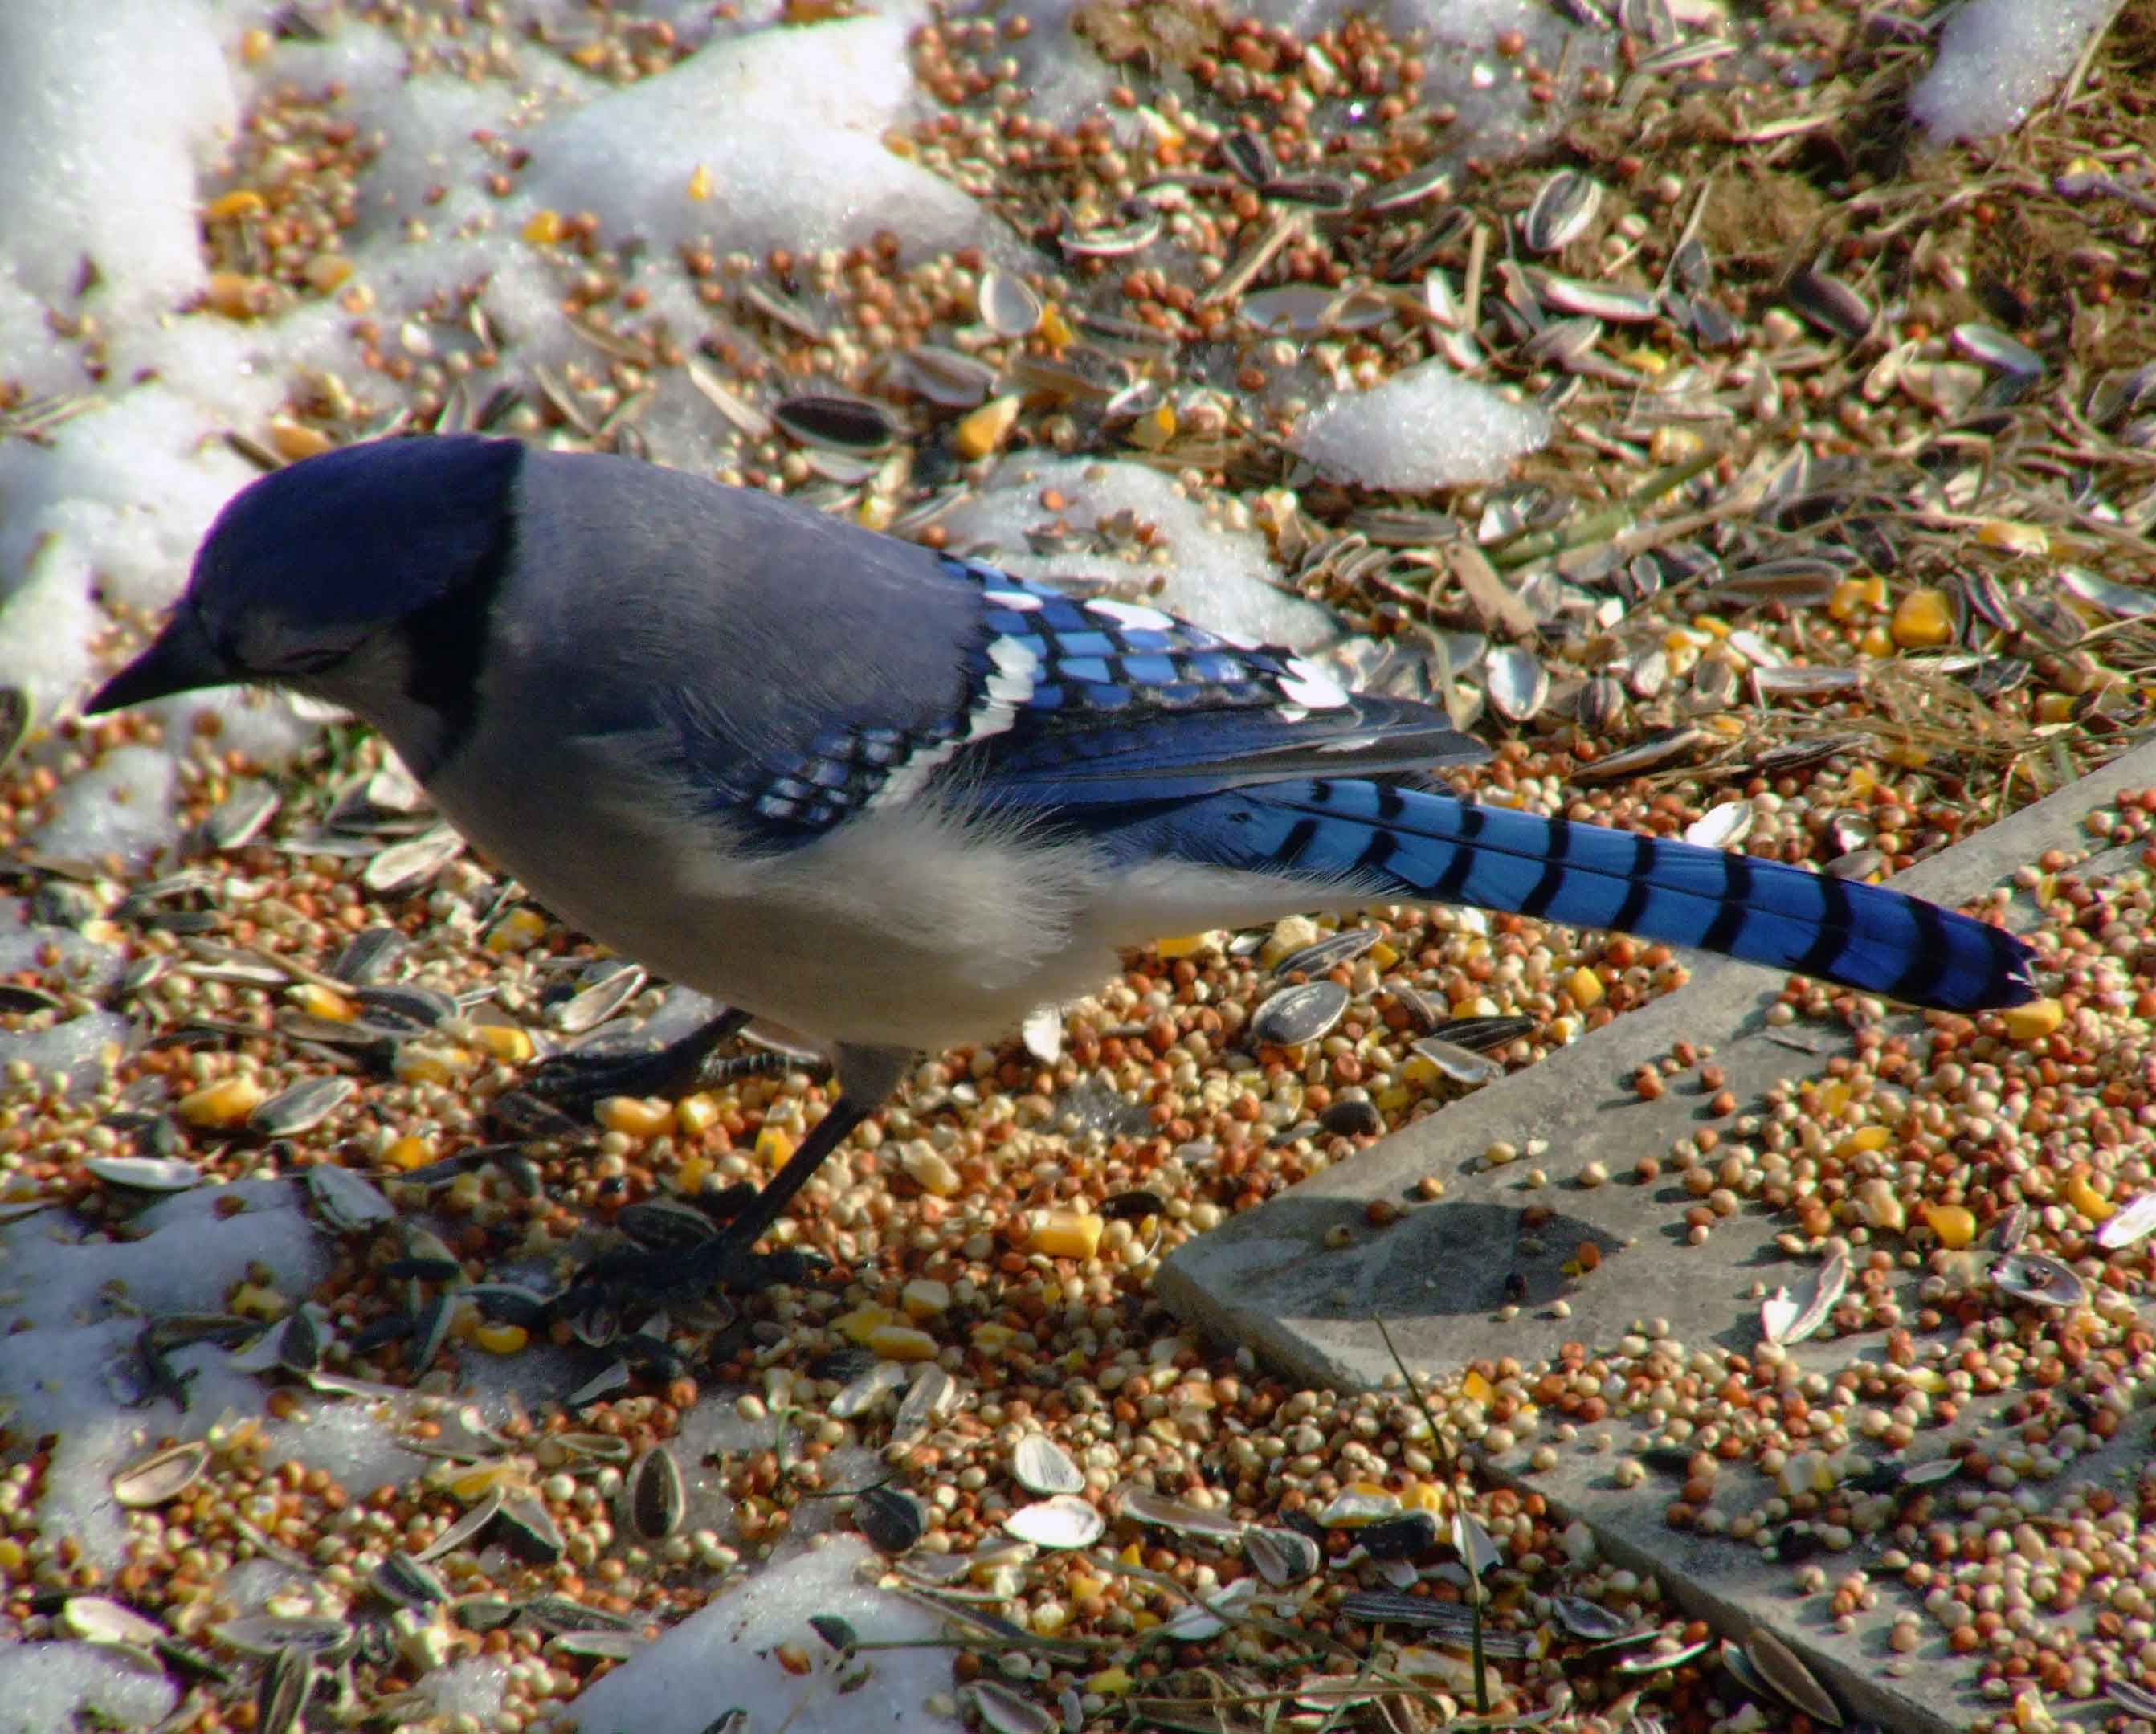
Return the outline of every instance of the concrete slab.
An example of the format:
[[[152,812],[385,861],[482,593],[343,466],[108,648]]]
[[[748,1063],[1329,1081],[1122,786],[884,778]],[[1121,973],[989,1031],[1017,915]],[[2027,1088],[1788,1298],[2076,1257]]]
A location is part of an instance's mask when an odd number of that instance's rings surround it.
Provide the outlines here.
[[[1683,989],[1421,1122],[1180,1249],[1163,1266],[1157,1292],[1193,1322],[1245,1344],[1294,1379],[1336,1388],[1374,1388],[1394,1371],[1372,1319],[1382,1316],[1411,1369],[1441,1374],[1482,1357],[1546,1362],[1568,1342],[1609,1349],[1644,1319],[1659,1321],[1689,1350],[1755,1348],[1759,1294],[1804,1275],[1774,1242],[1782,1221],[1753,1208],[1720,1222],[1702,1247],[1686,1244],[1682,1188],[1630,1178],[1638,1157],[1663,1154],[1703,1123],[1704,1093],[1686,1077],[1656,1101],[1642,1101],[1630,1080],[1682,1041],[1710,1045],[1742,1111],[1776,1081],[1816,1076],[1849,1043],[1833,1028],[1799,1023],[1770,1032],[1760,1016],[1779,988],[1776,972],[1716,960]],[[1657,1581],[1674,1602],[1732,1637],[1764,1624],[1795,1648],[1854,1718],[1917,1734],[1944,1734],[2006,1707],[1975,1692],[1973,1661],[1950,1653],[1928,1620],[1917,1652],[1894,1654],[1886,1634],[1911,1594],[1884,1572],[1881,1608],[1836,1631],[1822,1595],[1802,1593],[1796,1567],[1728,1538],[1673,1531],[1664,1520],[1676,1484],[1656,1476],[1627,1489],[1618,1483],[1617,1461],[1650,1442],[1647,1431],[1620,1418],[1581,1432],[1548,1468],[1529,1473],[1527,1445],[1483,1460],[1493,1477],[1534,1491],[1592,1528],[1605,1557]],[[2127,789],[2156,786],[2153,743],[1898,878],[1901,887],[1953,903],[1979,895],[2053,847],[2086,847],[2085,816]],[[2130,1490],[2148,1447],[2138,1427],[2073,1465],[2061,1481],[2121,1478]],[[1878,1344],[1864,1337],[1802,1346],[1799,1360],[1828,1371]],[[1820,1560],[1829,1582],[1878,1562],[1878,1542]],[[1563,1273],[1581,1241],[1593,1241],[1603,1259],[1584,1280]],[[1548,1147],[1500,1168],[1482,1161],[1491,1143]],[[1373,1229],[1365,1212],[1378,1198],[1405,1208],[1399,1222]],[[1751,1470],[1724,1478],[1739,1499],[1758,1500],[1762,1482]],[[1418,1203],[1417,1184],[1431,1174],[1445,1180],[1443,1199]],[[1591,1161],[1608,1169],[1610,1183],[1584,1188],[1577,1177]],[[1954,1432],[1982,1433],[1986,1414],[1969,1405]],[[1555,1212],[1530,1229],[1528,1207]]]
[[[1754,1209],[1719,1224],[1704,1247],[1686,1246],[1682,1213],[1692,1200],[1666,1180],[1643,1186],[1630,1177],[1640,1156],[1661,1156],[1710,1119],[1695,1079],[1681,1077],[1658,1100],[1642,1100],[1630,1082],[1640,1067],[1664,1060],[1680,1041],[1709,1045],[1742,1111],[1775,1082],[1816,1075],[1850,1044],[1834,1027],[1800,1023],[1771,1030],[1762,1019],[1784,977],[1775,971],[1717,959],[1704,962],[1686,987],[1550,1054],[1542,1064],[1472,1095],[1181,1247],[1163,1263],[1156,1292],[1191,1321],[1245,1345],[1295,1379],[1334,1388],[1374,1388],[1394,1369],[1371,1318],[1383,1316],[1412,1368],[1433,1370],[1487,1357],[1548,1360],[1564,1342],[1609,1344],[1643,1318],[1665,1318],[1688,1344],[1748,1350],[1756,1341],[1754,1285],[1789,1282],[1795,1273],[1773,1243],[1779,1224]],[[1897,886],[1953,904],[1981,894],[2052,847],[2086,845],[2083,818],[2125,790],[2156,785],[2154,742],[1901,875]],[[1604,1258],[1584,1281],[1563,1274],[1579,1243],[1593,1240]],[[1500,1141],[1525,1151],[1536,1140],[1548,1149],[1502,1167],[1486,1167],[1483,1153]],[[1373,1200],[1394,1201],[1406,1213],[1388,1227],[1372,1228],[1365,1213]],[[1613,1178],[1592,1190],[1578,1183],[1580,1171],[1599,1161]],[[1434,1174],[1445,1183],[1441,1200],[1418,1203],[1417,1184]],[[1529,1206],[1556,1213],[1532,1231],[1522,1224]],[[1496,1317],[1509,1286],[1520,1307],[1510,1321]],[[1325,1237],[1342,1229],[1349,1244],[1329,1249]]]

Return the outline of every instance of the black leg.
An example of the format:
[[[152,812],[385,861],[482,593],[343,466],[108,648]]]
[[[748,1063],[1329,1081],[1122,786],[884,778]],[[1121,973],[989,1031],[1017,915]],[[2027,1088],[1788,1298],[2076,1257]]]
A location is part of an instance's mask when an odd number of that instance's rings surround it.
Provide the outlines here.
[[[712,1052],[748,1023],[751,1013],[728,1008],[673,1042],[654,1049],[589,1056],[572,1053],[552,1055],[529,1073],[525,1084],[529,1093],[566,1109],[587,1113],[602,1100],[616,1095],[676,1097],[694,1090],[701,1080]]]

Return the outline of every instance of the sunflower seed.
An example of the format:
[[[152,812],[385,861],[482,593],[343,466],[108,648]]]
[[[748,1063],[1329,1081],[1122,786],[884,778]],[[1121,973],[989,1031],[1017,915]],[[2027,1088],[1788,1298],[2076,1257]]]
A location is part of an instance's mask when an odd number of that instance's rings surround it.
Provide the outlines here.
[[[1283,1528],[1252,1526],[1245,1531],[1240,1540],[1244,1553],[1261,1578],[1276,1588],[1308,1579],[1317,1572],[1322,1555],[1316,1541],[1299,1531]]]
[[[773,426],[768,417],[735,393],[709,367],[695,357],[687,357],[685,367],[692,385],[737,431],[751,440],[760,442],[769,438]]]
[[[1574,782],[1596,782],[1617,780],[1648,773],[1693,757],[1699,749],[1712,743],[1712,737],[1697,726],[1686,726],[1661,731],[1635,746],[1577,767],[1571,775]]]
[[[2013,376],[2032,379],[2046,371],[2043,357],[2004,332],[1989,326],[1971,322],[1957,326],[1950,335],[1954,346],[1968,357]]]
[[[1502,1065],[1455,1042],[1435,1037],[1419,1039],[1410,1044],[1410,1051],[1432,1065],[1444,1078],[1472,1087],[1494,1082],[1504,1075]]]
[[[281,799],[274,787],[256,779],[244,779],[234,785],[230,794],[213,810],[204,823],[204,836],[214,849],[227,851],[240,849],[259,835],[280,808]],[[6,753],[0,751],[0,766],[5,763]]]
[[[1765,1629],[1755,1629],[1746,1636],[1742,1652],[1773,1693],[1819,1722],[1836,1728],[1845,1726],[1845,1717],[1835,1701],[1786,1644]]]
[[[1361,210],[1373,215],[1407,208],[1434,197],[1450,197],[1454,182],[1454,172],[1450,165],[1441,161],[1434,161],[1422,167],[1367,190],[1358,201]]]
[[[1614,1665],[1614,1671],[1628,1675],[1640,1675],[1671,1670],[1698,1657],[1708,1649],[1713,1639],[1702,1639],[1687,1645],[1664,1638],[1650,1650],[1644,1654],[1625,1656]]]
[[[1491,703],[1502,718],[1516,724],[1527,723],[1540,712],[1548,700],[1551,677],[1540,658],[1524,646],[1515,644],[1496,648],[1488,655],[1486,683]]]
[[[1799,1285],[1794,1296],[1787,1288],[1779,1289],[1761,1307],[1762,1333],[1767,1342],[1784,1347],[1806,1340],[1825,1323],[1846,1289],[1849,1266],[1845,1257],[1838,1249]]]
[[[1373,927],[1343,928],[1283,957],[1273,966],[1272,975],[1281,977],[1298,972],[1315,977],[1360,957],[1377,945],[1382,936]]]
[[[677,1532],[685,1516],[686,1493],[679,1464],[664,1445],[649,1448],[636,1460],[626,1480],[626,1499],[630,1518],[639,1535],[647,1541],[664,1541]]]
[[[1009,1513],[1002,1521],[1006,1532],[1021,1540],[1045,1548],[1064,1550],[1088,1547],[1105,1533],[1107,1523],[1097,1509],[1082,1499],[1064,1494],[1046,1498]]]
[[[1058,239],[1063,253],[1077,258],[1110,258],[1127,256],[1148,248],[1162,233],[1163,219],[1159,211],[1139,200],[1126,200],[1120,210],[1122,225],[1066,232]]]
[[[1348,211],[1354,203],[1353,185],[1337,177],[1322,174],[1267,179],[1260,190],[1267,199],[1326,214]]]
[[[970,356],[937,346],[919,345],[906,356],[904,367],[905,380],[920,394],[941,407],[957,409],[973,408],[985,402],[993,393],[998,377],[995,369]]]
[[[1122,1517],[1164,1528],[1176,1533],[1231,1542],[1239,1541],[1246,1526],[1226,1515],[1136,1486],[1125,1486],[1118,1490],[1118,1509]]]
[[[947,1372],[931,1362],[921,1367],[901,1403],[892,1426],[891,1439],[894,1444],[911,1443],[921,1437],[954,1406],[958,1394],[956,1382]]]
[[[1062,1448],[1044,1433],[1029,1433],[1018,1442],[1012,1456],[1013,1477],[1029,1492],[1046,1495],[1082,1494],[1086,1482],[1081,1470]]]
[[[133,1462],[115,1474],[110,1485],[114,1498],[123,1508],[141,1509],[163,1504],[183,1493],[199,1478],[208,1463],[211,1449],[206,1442],[195,1441],[164,1448]]]
[[[2076,1273],[2058,1260],[2040,1254],[2018,1253],[2000,1258],[1992,1268],[1991,1279],[1995,1287],[2014,1298],[2051,1308],[2070,1310],[2086,1305],[2088,1297],[2087,1285]]]
[[[69,1598],[61,1606],[59,1624],[66,1633],[82,1640],[102,1644],[126,1644],[144,1647],[153,1646],[168,1635],[164,1626],[122,1603],[102,1597],[75,1596]]]
[[[583,1034],[607,1021],[642,990],[649,977],[640,966],[614,959],[585,971],[586,985],[551,1011],[550,1022],[564,1034]]]
[[[477,1504],[447,1527],[429,1545],[410,1557],[422,1565],[455,1552],[473,1542],[492,1523],[501,1509],[504,1496],[501,1488],[491,1488]]]
[[[1614,324],[1649,324],[1662,316],[1659,297],[1652,292],[1605,284],[1598,284],[1554,274],[1543,274],[1531,280],[1546,305],[1562,311]]]
[[[886,450],[895,443],[898,430],[893,418],[883,407],[867,399],[836,393],[814,393],[787,398],[775,406],[772,417],[778,428],[800,445],[849,454],[872,454]]]
[[[921,1503],[909,1494],[880,1485],[864,1490],[854,1502],[855,1521],[861,1534],[880,1552],[892,1556],[902,1554],[917,1544],[926,1530],[926,1516]]]
[[[1278,174],[1278,162],[1268,142],[1260,133],[1248,130],[1237,130],[1228,134],[1221,142],[1223,159],[1235,173],[1252,187],[1261,187]]]
[[[1825,333],[1856,344],[1868,337],[1877,321],[1877,309],[1847,282],[1813,268],[1797,272],[1788,285],[1786,297],[1792,307],[1809,323]]]
[[[1596,216],[1604,192],[1599,182],[1578,171],[1563,168],[1546,179],[1519,222],[1521,239],[1530,250],[1542,254],[1558,252],[1583,234]]]
[[[1579,1597],[1561,1594],[1553,1597],[1552,1608],[1558,1624],[1571,1635],[1594,1644],[1612,1644],[1635,1638],[1643,1639],[1654,1635],[1656,1628],[1640,1626],[1634,1618]]]
[[[2142,1196],[2105,1219],[2097,1230],[2097,1244],[2107,1250],[2116,1250],[2134,1244],[2156,1229],[2156,1191]]]
[[[85,1171],[106,1184],[147,1193],[170,1193],[192,1189],[202,1177],[194,1164],[183,1159],[134,1157],[98,1157],[87,1159],[81,1164]]]
[[[599,1660],[624,1660],[634,1654],[646,1642],[639,1634],[604,1629],[588,1629],[559,1633],[550,1639],[547,1649],[567,1655]]]
[[[385,1599],[401,1606],[418,1609],[448,1601],[448,1589],[438,1575],[414,1556],[397,1549],[388,1553],[370,1577],[371,1586]]]
[[[993,268],[983,273],[977,292],[977,306],[982,322],[998,336],[1009,339],[1024,338],[1040,326],[1045,310],[1041,298],[1023,280],[1009,272]]]
[[[1295,283],[1265,289],[1243,297],[1237,310],[1240,318],[1259,331],[1286,336],[1307,337],[1320,335],[1330,328],[1332,310],[1342,298],[1337,290],[1313,284]]]
[[[332,1665],[352,1654],[357,1643],[357,1632],[348,1621],[327,1616],[263,1614],[231,1620],[213,1629],[210,1635],[218,1642],[250,1655],[270,1659],[285,1649],[299,1650]]]
[[[259,1683],[254,1708],[254,1727],[263,1734],[292,1734],[314,1690],[316,1679],[316,1653],[302,1644],[290,1644],[277,1650]]]
[[[1256,1008],[1250,1022],[1250,1038],[1258,1044],[1283,1047],[1296,1047],[1322,1038],[1340,1020],[1352,1000],[1348,990],[1329,980],[1322,979],[1286,988],[1270,996]]]
[[[301,1081],[260,1103],[248,1116],[248,1130],[267,1138],[292,1137],[315,1128],[357,1092],[357,1085],[349,1078],[332,1075]]]
[[[981,1680],[964,1689],[973,1702],[982,1724],[996,1734],[1055,1734],[1060,1724],[1053,1715],[993,1681]]]
[[[513,1552],[533,1563],[551,1564],[562,1557],[567,1547],[565,1537],[540,1500],[527,1494],[506,1494],[499,1515],[501,1529]]]
[[[326,1222],[340,1232],[362,1232],[396,1220],[396,1208],[370,1181],[331,1162],[313,1163],[305,1172],[305,1183],[310,1194]]]
[[[449,824],[437,824],[404,842],[390,846],[372,856],[361,873],[362,882],[370,890],[384,895],[420,888],[465,852],[465,840]]]

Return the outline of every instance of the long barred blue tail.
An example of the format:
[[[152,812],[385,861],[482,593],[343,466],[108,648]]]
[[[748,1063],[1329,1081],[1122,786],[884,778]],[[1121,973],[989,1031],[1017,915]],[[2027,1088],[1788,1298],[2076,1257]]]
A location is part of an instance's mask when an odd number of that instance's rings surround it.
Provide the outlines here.
[[[1348,885],[1378,898],[1394,895],[1526,914],[1718,952],[1918,1004],[1959,1011],[2020,1003],[2034,995],[2030,950],[2014,936],[1906,894],[1746,856],[1353,778],[1275,782],[1221,794],[1140,822],[1130,839],[1143,849],[1219,865]]]

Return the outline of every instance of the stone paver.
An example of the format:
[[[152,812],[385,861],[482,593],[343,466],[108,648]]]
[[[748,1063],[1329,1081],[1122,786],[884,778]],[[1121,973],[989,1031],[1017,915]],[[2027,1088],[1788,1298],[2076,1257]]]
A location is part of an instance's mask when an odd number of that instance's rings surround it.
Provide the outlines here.
[[[1375,1387],[1394,1369],[1372,1318],[1383,1316],[1411,1369],[1438,1372],[1481,1357],[1548,1361],[1568,1341],[1609,1348],[1642,1320],[1662,1322],[1686,1347],[1749,1351],[1758,1343],[1758,1295],[1803,1275],[1774,1244],[1782,1221],[1753,1208],[1720,1223],[1704,1246],[1686,1245],[1681,1217],[1689,1199],[1668,1179],[1642,1186],[1630,1177],[1639,1157],[1665,1154],[1709,1118],[1696,1075],[1683,1075],[1659,1100],[1642,1101],[1630,1080],[1681,1040],[1709,1046],[1743,1107],[1779,1080],[1813,1076],[1850,1045],[1837,1029],[1800,1023],[1769,1032],[1759,1014],[1779,991],[1779,972],[1717,960],[1702,963],[1687,987],[1420,1122],[1181,1248],[1163,1264],[1158,1292],[1194,1323],[1243,1343],[1294,1379],[1340,1388]],[[1945,1651],[1907,1660],[1904,1677],[1889,1679],[1882,1618],[1841,1636],[1791,1593],[1792,1572],[1732,1542],[1680,1535],[1661,1521],[1675,1485],[1655,1478],[1628,1492],[1614,1485],[1614,1458],[1635,1442],[1620,1426],[1615,1451],[1596,1456],[1580,1445],[1524,1482],[1589,1524],[1611,1557],[1657,1576],[1676,1598],[1729,1633],[1766,1619],[1818,1665],[1854,1713],[1899,1729],[1962,1727],[1982,1706]],[[1896,885],[1953,904],[1981,894],[2050,848],[2085,846],[2084,816],[2125,789],[2156,785],[2153,743],[1897,878]],[[1583,1280],[1563,1273],[1584,1240],[1600,1249],[1601,1266]],[[1538,1153],[1492,1168],[1483,1153],[1499,1141]],[[1404,1206],[1401,1220],[1373,1229],[1365,1212],[1376,1199]],[[1414,1188],[1430,1174],[1445,1183],[1442,1199],[1422,1203]],[[1525,1297],[1510,1320],[1498,1318],[1508,1282]],[[1589,1188],[1577,1177],[1594,1161],[1613,1177]],[[1522,1225],[1529,1205],[1557,1213],[1531,1231]],[[1491,1467],[1509,1475],[1525,1465],[1521,1451]],[[1327,1249],[1325,1234],[1338,1227],[1350,1244]],[[1861,1343],[1825,1346],[1845,1360]]]

